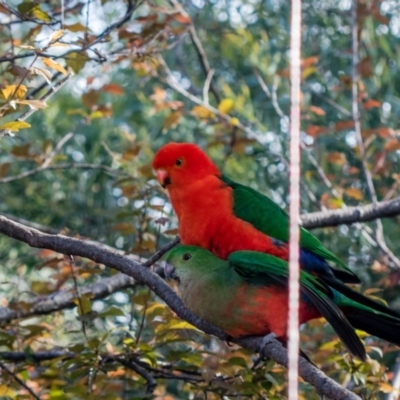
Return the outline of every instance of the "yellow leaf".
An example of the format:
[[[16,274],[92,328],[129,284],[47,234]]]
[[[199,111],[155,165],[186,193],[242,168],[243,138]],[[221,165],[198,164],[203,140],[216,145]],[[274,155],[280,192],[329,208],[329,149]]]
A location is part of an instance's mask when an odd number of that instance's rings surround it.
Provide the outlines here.
[[[42,58],[43,63],[50,68],[62,73],[65,75],[69,74],[68,73],[64,67],[56,62],[49,58]]]
[[[234,117],[230,119],[230,124],[234,126],[238,126],[240,122],[238,118]]]
[[[193,107],[192,112],[197,118],[204,119],[210,119],[215,117],[214,112],[213,114],[210,110],[203,106],[199,105]]]
[[[178,124],[182,114],[178,111],[176,111],[172,113],[164,120],[163,127],[164,129],[168,129],[173,127],[177,125]]]
[[[83,52],[77,53],[79,52],[74,52],[66,56],[66,61],[67,65],[71,67],[74,72],[77,73],[84,67],[88,59],[86,53],[87,52]]]
[[[315,67],[309,67],[305,68],[302,72],[302,78],[305,79],[306,79],[314,73],[317,72],[317,68]]]
[[[51,19],[48,14],[41,9],[39,5],[36,6],[32,8],[30,13],[38,19],[45,22],[51,22]]]
[[[13,122],[8,122],[0,126],[0,130],[7,130],[17,132],[21,129],[28,128],[31,126],[30,124],[24,121],[11,121]]]
[[[49,43],[53,43],[57,41],[62,37],[64,36],[65,32],[65,30],[61,29],[56,31],[50,36]]]
[[[74,23],[76,24],[68,25],[64,25],[64,27],[68,30],[72,32],[81,32],[86,30],[85,26],[80,23]]]
[[[22,85],[12,85],[6,86],[3,90],[2,88],[2,92],[6,100],[12,97],[17,99],[21,99],[25,98],[25,93],[26,95],[27,90],[26,86]]]
[[[232,99],[226,98],[227,99],[223,99],[218,106],[218,110],[223,114],[228,114],[234,107],[234,102]]]
[[[346,188],[344,192],[347,196],[353,198],[357,200],[362,200],[363,198],[363,193],[360,189],[354,188]]]
[[[8,385],[2,384],[0,386],[0,396],[3,397],[3,396],[6,397],[15,398],[15,394],[14,390],[11,389]]]

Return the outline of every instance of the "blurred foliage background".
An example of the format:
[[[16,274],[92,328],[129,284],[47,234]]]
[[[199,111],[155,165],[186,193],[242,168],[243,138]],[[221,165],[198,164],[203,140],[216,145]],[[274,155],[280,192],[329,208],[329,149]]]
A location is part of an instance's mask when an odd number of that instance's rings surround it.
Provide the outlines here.
[[[138,257],[147,257],[175,237],[177,223],[166,195],[155,180],[150,165],[155,152],[169,141],[191,141],[203,147],[227,175],[268,195],[285,208],[288,203],[288,141],[289,81],[288,60],[290,3],[283,0],[227,0],[147,1],[101,0],[29,1],[0,1],[0,131],[0,213],[103,243]],[[146,396],[159,399],[285,398],[286,371],[270,361],[255,368],[254,355],[204,335],[180,320],[145,287],[137,284],[96,301],[81,290],[114,274],[111,270],[83,259],[72,260],[47,250],[37,251],[4,236],[0,237],[1,307],[18,311],[60,291],[76,291],[75,308],[0,323],[0,352],[24,352],[27,358],[20,362],[2,361],[0,395],[3,399],[32,398],[16,379],[16,375],[42,399],[140,399]],[[357,21],[351,18],[352,1],[303,0],[302,99],[302,209],[303,213],[370,203],[372,199],[365,178],[365,164],[372,178],[378,201],[399,197],[400,173],[400,10],[397,0],[357,0]],[[399,218],[390,218],[380,228],[375,222],[314,230],[326,246],[346,261],[363,280],[362,292],[384,299],[393,309],[400,309],[399,282]],[[396,399],[390,384],[397,367],[398,349],[369,337],[364,338],[371,358],[364,364],[351,359],[325,322],[319,319],[302,327],[302,348],[324,372],[366,399]],[[363,156],[352,113],[354,100],[359,103]],[[32,355],[56,350],[70,354],[37,362]],[[357,29],[359,63],[354,74],[352,29]],[[301,383],[302,398],[317,399],[316,389]],[[357,80],[357,99],[352,93],[352,81]],[[34,111],[33,115],[16,122],[23,113]]]

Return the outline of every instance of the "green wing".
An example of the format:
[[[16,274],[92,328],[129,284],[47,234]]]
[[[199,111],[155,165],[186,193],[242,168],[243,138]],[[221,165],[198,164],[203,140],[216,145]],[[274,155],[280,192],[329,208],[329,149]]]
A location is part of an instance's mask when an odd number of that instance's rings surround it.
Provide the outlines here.
[[[349,322],[339,307],[334,303],[334,292],[317,277],[301,269],[300,274],[300,289],[307,299],[332,326],[349,351],[363,360],[367,359],[366,358],[365,348]],[[289,273],[287,262],[271,255],[263,253],[250,251],[239,251],[231,254],[227,259],[230,264],[246,283],[257,286],[262,285],[269,286],[272,282],[286,286]]]
[[[233,189],[234,205],[234,212],[236,216],[250,223],[259,230],[267,235],[287,243],[289,240],[289,216],[283,209],[269,198],[251,188],[235,182],[224,176],[220,178]],[[323,246],[321,242],[313,235],[305,229],[300,226],[300,246],[328,261],[331,261],[345,269],[354,279],[349,281],[356,283],[360,283],[358,279],[344,262]]]

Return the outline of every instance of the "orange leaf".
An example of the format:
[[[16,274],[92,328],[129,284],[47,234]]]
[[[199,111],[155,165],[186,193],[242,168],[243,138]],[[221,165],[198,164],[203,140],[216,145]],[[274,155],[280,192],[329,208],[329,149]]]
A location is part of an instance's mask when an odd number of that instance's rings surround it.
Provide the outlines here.
[[[324,126],[314,125],[310,125],[307,129],[306,131],[307,135],[314,137],[316,137],[321,134],[327,133],[329,132],[329,128]]]
[[[387,141],[384,147],[385,150],[388,151],[393,151],[400,150],[400,141],[396,139],[392,139],[388,141]]]
[[[182,24],[190,24],[191,22],[191,18],[187,15],[178,14],[174,14],[173,17],[175,20]]]
[[[325,109],[324,111],[322,108],[315,106],[310,106],[309,110],[314,113],[320,116],[322,116],[326,115]]]
[[[381,106],[381,102],[376,100],[370,99],[367,100],[367,101],[363,103],[363,108],[367,110],[373,108],[379,108]]]
[[[329,154],[327,158],[327,161],[333,164],[340,165],[340,166],[344,165],[347,161],[346,156],[344,153],[337,152],[333,152]]]
[[[124,94],[124,90],[120,85],[116,84],[107,84],[102,87],[103,92],[104,91],[115,95],[122,95]]]
[[[318,62],[319,58],[319,56],[311,56],[304,59],[301,62],[301,67],[303,68],[307,68],[314,65]]]
[[[360,189],[354,188],[350,187],[352,188],[349,188],[345,189],[344,193],[349,197],[353,198],[357,200],[362,200],[363,198],[363,193]]]
[[[335,128],[336,131],[348,129],[354,128],[354,124],[353,120],[349,120],[347,121],[340,121],[336,123]]]

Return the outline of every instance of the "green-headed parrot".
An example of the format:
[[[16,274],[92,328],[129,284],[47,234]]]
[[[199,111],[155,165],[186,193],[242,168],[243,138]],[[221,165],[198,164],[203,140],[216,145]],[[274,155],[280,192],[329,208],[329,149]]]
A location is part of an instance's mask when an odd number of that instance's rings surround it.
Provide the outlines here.
[[[164,271],[167,278],[176,280],[179,284],[179,290],[186,306],[197,315],[222,329],[232,337],[241,337],[251,335],[267,335],[274,332],[281,341],[286,342],[288,319],[288,263],[284,260],[268,254],[251,251],[240,251],[231,253],[226,260],[220,259],[208,251],[198,247],[179,245],[167,254]],[[354,328],[359,329],[400,346],[400,314],[358,293],[356,302],[347,296],[348,292],[343,293],[331,287],[318,277],[302,269],[300,273],[300,287],[301,292],[299,312],[299,320],[301,324],[315,318],[324,317],[331,325],[351,354],[365,360],[366,356],[365,349]]]

